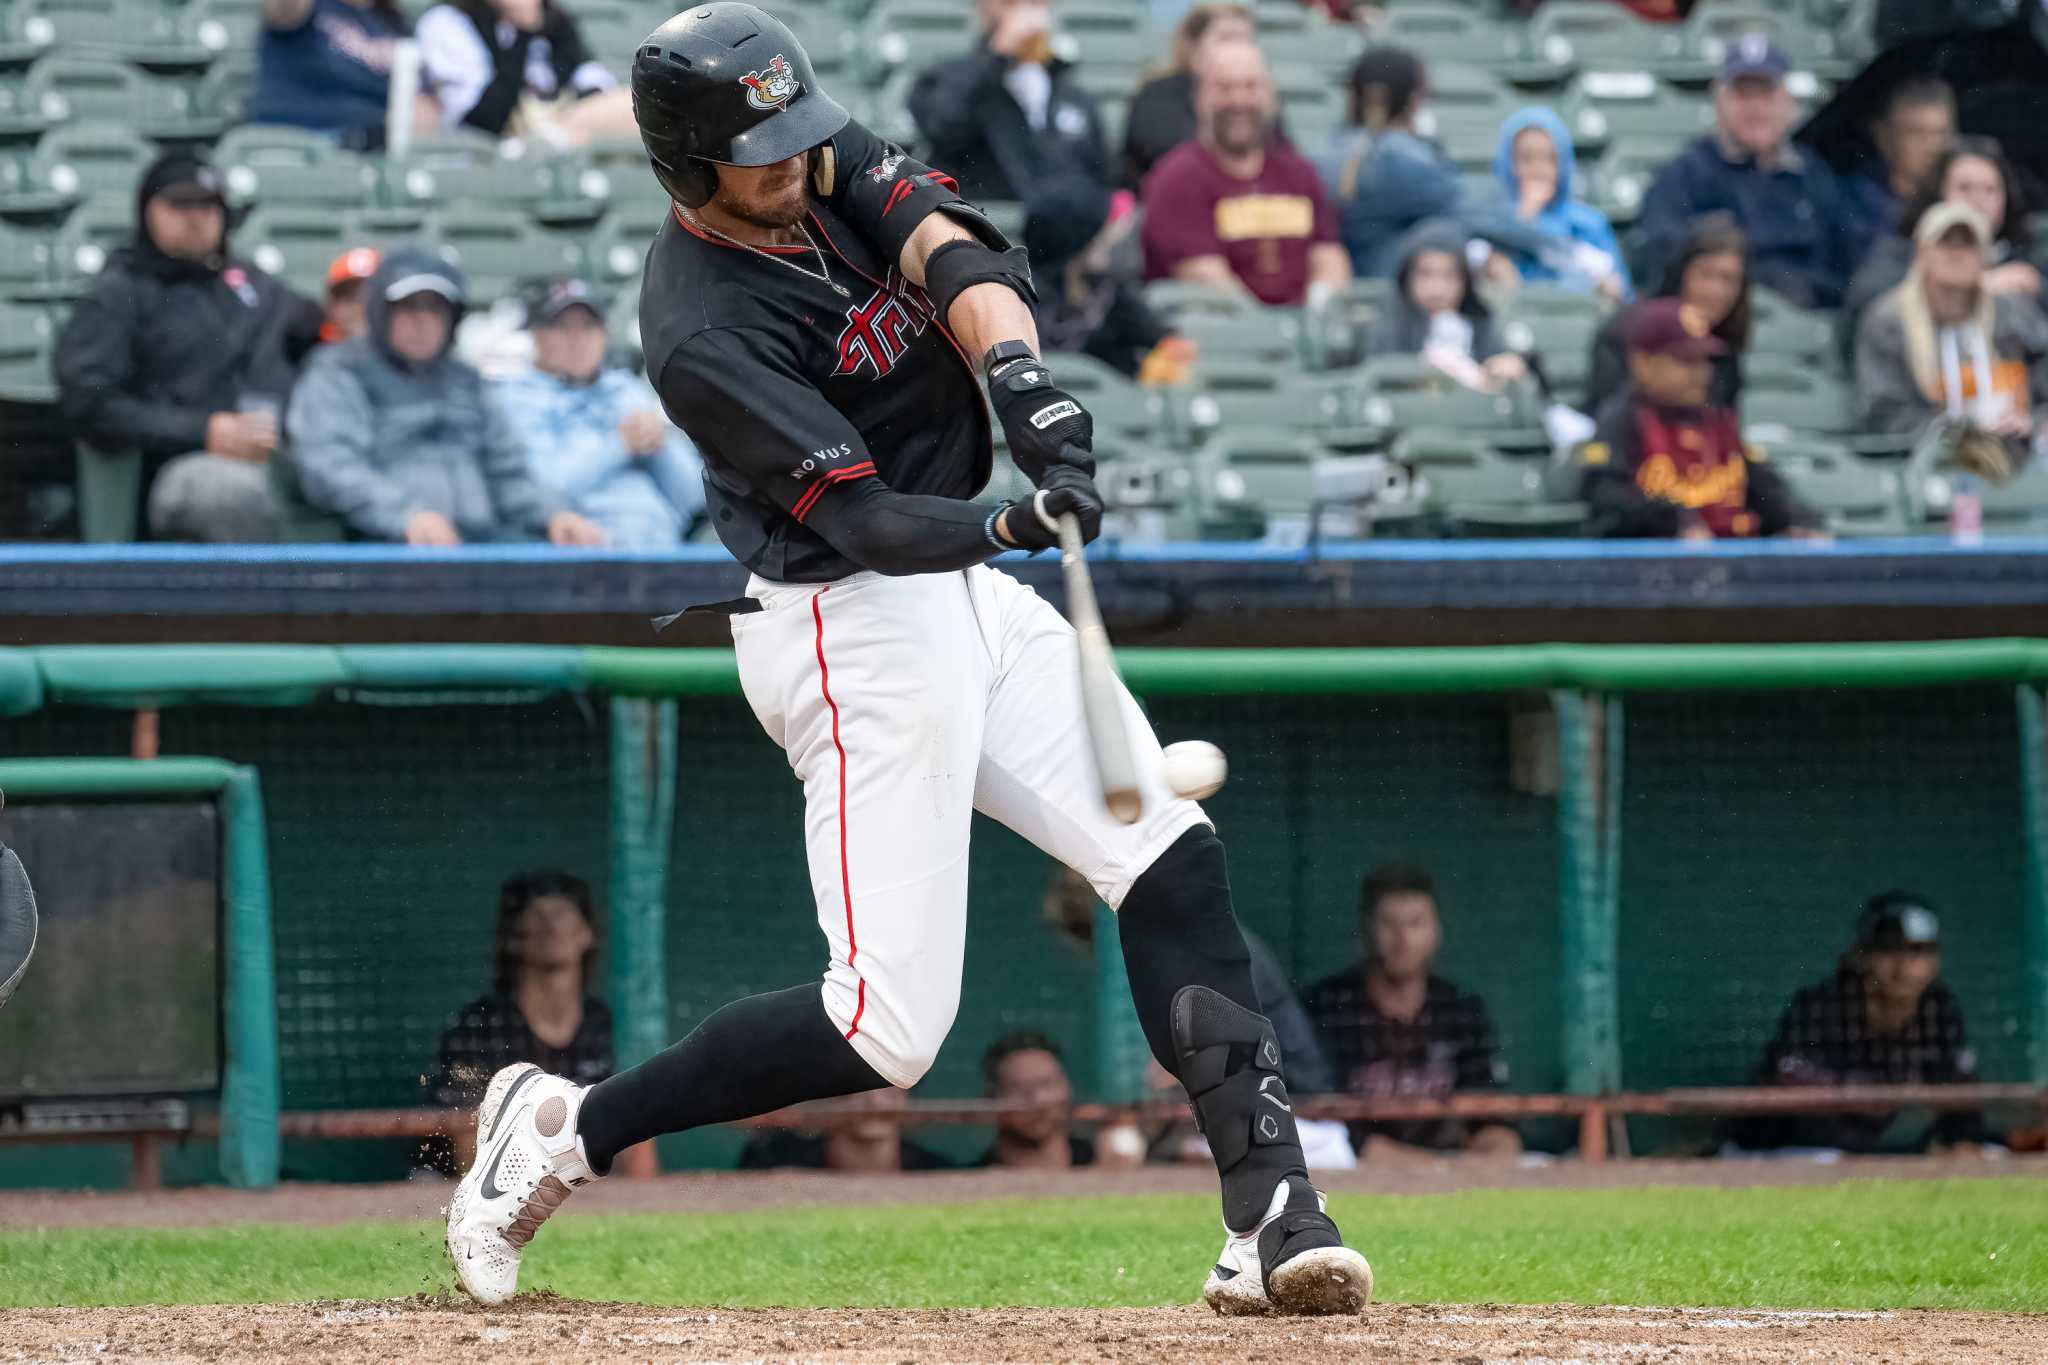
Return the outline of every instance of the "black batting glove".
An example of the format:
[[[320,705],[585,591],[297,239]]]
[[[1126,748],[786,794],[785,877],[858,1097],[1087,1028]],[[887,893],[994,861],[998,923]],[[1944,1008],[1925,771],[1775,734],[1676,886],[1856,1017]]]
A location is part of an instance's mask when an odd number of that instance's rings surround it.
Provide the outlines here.
[[[1010,504],[1003,519],[1004,529],[999,533],[1008,543],[1031,552],[1058,546],[1058,518],[1071,512],[1078,520],[1084,544],[1094,540],[1099,534],[1105,505],[1091,477],[1070,463],[1060,463],[1048,470],[1041,487],[1027,503]]]
[[[1058,465],[1068,465],[1091,477],[1095,468],[1092,452],[1093,421],[1091,415],[1070,395],[1057,387],[1045,365],[1034,356],[1024,355],[999,360],[989,368],[987,376],[991,403],[1006,435],[1014,463],[1040,488],[1047,487],[1046,474]]]

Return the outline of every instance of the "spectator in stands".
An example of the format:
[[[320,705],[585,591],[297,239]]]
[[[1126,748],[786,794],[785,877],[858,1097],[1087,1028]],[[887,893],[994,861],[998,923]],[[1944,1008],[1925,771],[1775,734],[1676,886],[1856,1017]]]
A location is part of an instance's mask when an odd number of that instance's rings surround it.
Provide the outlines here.
[[[1146,304],[1132,276],[1117,268],[1116,259],[1139,223],[1128,191],[1113,192],[1086,178],[1067,177],[1037,188],[1029,201],[1023,237],[1038,290],[1036,318],[1042,348],[1052,352],[1085,352],[1129,377],[1138,377],[1154,355],[1153,371],[1190,362],[1193,348]]]
[[[1517,220],[1513,214],[1476,200],[1464,190],[1461,172],[1442,147],[1416,130],[1428,94],[1426,72],[1418,57],[1402,49],[1382,45],[1368,50],[1350,71],[1347,125],[1335,131],[1316,163],[1338,217],[1340,235],[1357,277],[1392,276],[1402,236],[1423,221],[1445,217],[1457,218],[1469,232],[1503,248],[1530,256],[1569,250],[1569,245]]]
[[[2035,434],[2035,415],[2048,398],[2048,321],[2035,301],[2022,295],[1997,296],[1984,283],[1992,253],[1992,231],[1983,216],[1966,202],[1944,201],[1922,215],[1916,229],[1917,254],[1904,282],[1871,305],[1859,327],[1855,350],[1857,388],[1864,421],[1873,430],[1912,435],[1938,416],[1982,430],[2023,449]]]
[[[331,263],[327,273],[324,318],[318,335],[322,343],[330,343],[352,339],[363,335],[368,325],[364,289],[366,282],[375,272],[379,263],[379,254],[374,248],[356,247],[343,252]]]
[[[1707,324],[1708,331],[1722,343],[1722,350],[1712,357],[1708,401],[1713,406],[1739,410],[1743,383],[1741,358],[1749,343],[1752,313],[1746,263],[1747,239],[1730,214],[1716,213],[1695,220],[1664,269],[1655,297],[1677,299]],[[1629,381],[1627,342],[1633,311],[1625,309],[1603,323],[1594,340],[1585,399],[1586,411],[1597,414]]]
[[[628,91],[620,87],[610,71],[588,51],[572,15],[551,0],[448,0],[425,11],[417,25],[423,88],[436,99],[443,128],[469,128],[493,135],[536,139],[550,145],[584,145],[599,138],[637,138]]]
[[[1446,1099],[1454,1094],[1497,1089],[1506,1080],[1493,1025],[1482,999],[1433,974],[1430,969],[1443,940],[1434,885],[1428,873],[1413,865],[1395,864],[1373,869],[1362,885],[1361,922],[1365,958],[1311,987],[1306,1004],[1333,1062],[1341,1091],[1371,1098]],[[1364,1160],[1394,1160],[1424,1152],[1514,1156],[1522,1150],[1519,1132],[1509,1124],[1445,1119],[1353,1124],[1352,1133]]]
[[[1777,535],[1811,536],[1821,523],[1767,462],[1765,452],[1744,442],[1735,410],[1712,402],[1713,361],[1726,347],[1709,329],[1707,319],[1675,297],[1646,301],[1631,312],[1627,342],[1630,383],[1604,405],[1597,417],[1595,439],[1580,451],[1584,500],[1590,505],[1593,532],[1610,537],[1675,537],[1686,540]]]
[[[1093,97],[1078,83],[1071,63],[1052,54],[1053,14],[1049,0],[977,0],[983,32],[973,53],[935,65],[919,75],[909,95],[910,112],[930,146],[930,161],[957,177],[962,195],[972,200],[1022,200],[1032,186],[1060,176],[1078,176],[1107,186],[1114,178],[1101,112]]]
[[[58,341],[53,366],[62,412],[74,432],[99,450],[140,452],[145,462],[148,526],[158,538],[240,542],[276,540],[280,525],[264,468],[277,439],[276,412],[302,356],[316,344],[321,310],[230,250],[222,174],[195,154],[173,150],[151,164],[138,185],[134,239],[112,253],[88,292],[76,303]]]
[[[1395,295],[1368,328],[1362,347],[1367,358],[1388,355],[1417,356],[1471,388],[1494,392],[1528,377],[1529,369],[1523,357],[1502,347],[1490,311],[1476,289],[1468,263],[1469,239],[1459,222],[1446,218],[1425,221],[1405,235],[1395,270]]]
[[[615,1065],[612,1016],[603,1000],[591,992],[591,966],[596,946],[594,901],[588,883],[563,871],[524,873],[505,880],[499,892],[492,989],[463,1008],[441,1038],[439,1072],[431,1090],[436,1105],[467,1110],[478,1104],[493,1073],[505,1066],[526,1061],[589,1086],[612,1075]],[[451,1163],[442,1164],[448,1153],[430,1152],[431,1164],[449,1173],[466,1168],[474,1156],[474,1129],[459,1124]]]
[[[341,146],[372,151],[385,145],[390,76],[396,43],[410,34],[411,27],[395,0],[261,0],[262,31],[259,38],[256,83],[244,116],[248,123],[297,126],[333,136]],[[437,125],[441,113],[431,98],[421,97],[413,110],[414,126],[423,131]]]
[[[1865,906],[1854,947],[1842,957],[1832,979],[1799,990],[1789,1003],[1758,1070],[1762,1085],[1809,1086],[1968,1084],[1977,1081],[1977,1059],[1968,1042],[1960,1003],[1942,981],[1939,919],[1926,898],[1896,889],[1873,897]],[[1881,1112],[1785,1116],[1744,1124],[1743,1145],[1756,1147],[1805,1146],[1874,1153],[1898,1114]],[[1981,1112],[1947,1111],[1913,1145],[1977,1151],[1988,1138]]]
[[[857,1173],[910,1172],[953,1169],[956,1163],[902,1135],[907,1092],[892,1085],[839,1100],[856,1112],[835,1120],[823,1133],[773,1129],[750,1140],[741,1151],[737,1168],[744,1170],[792,1168]]]
[[[1196,75],[1210,51],[1225,44],[1253,42],[1256,34],[1254,9],[1243,3],[1202,3],[1191,7],[1174,31],[1166,68],[1140,86],[1127,112],[1123,175],[1125,185],[1136,190],[1154,165],[1168,152],[1197,135],[1194,95]]]
[[[451,354],[454,330],[464,308],[461,272],[425,248],[407,246],[388,251],[368,283],[367,335],[319,349],[292,393],[286,423],[301,486],[310,504],[342,517],[356,536],[423,546],[451,546],[470,541],[541,536],[561,545],[603,545],[604,532],[530,477],[523,444],[502,415],[477,371]]]
[[[645,380],[623,368],[604,366],[607,338],[604,302],[590,283],[573,277],[551,281],[530,300],[527,319],[534,343],[534,362],[493,384],[495,398],[511,428],[525,443],[529,474],[547,490],[604,530],[610,544],[632,549],[664,548],[680,543],[703,510],[702,465],[686,438],[669,423]]]
[[[988,1098],[1042,1106],[1037,1111],[1001,1116],[996,1123],[995,1140],[977,1163],[982,1166],[1057,1169],[1093,1165],[1096,1155],[1094,1141],[1068,1130],[1067,1109],[1071,1102],[1071,1087],[1058,1045],[1044,1033],[1019,1030],[997,1038],[984,1053],[982,1067]]]
[[[1745,34],[1732,44],[1714,85],[1716,127],[1661,171],[1644,198],[1642,229],[1655,273],[1660,272],[1695,217],[1720,210],[1732,214],[1748,236],[1750,279],[1806,309],[1837,308],[1854,264],[1854,242],[1837,180],[1824,161],[1789,140],[1798,105],[1785,85],[1790,63],[1778,47],[1759,34]]]
[[[1562,119],[1545,106],[1529,106],[1517,112],[1502,124],[1494,169],[1503,192],[1505,212],[1549,237],[1554,244],[1539,253],[1516,251],[1505,253],[1521,280],[1600,294],[1609,299],[1627,298],[1632,287],[1612,225],[1601,211],[1576,197],[1576,149]]]
[[[1146,180],[1144,240],[1147,278],[1194,281],[1279,306],[1301,306],[1313,290],[1329,290],[1350,281],[1350,262],[1338,240],[1335,219],[1313,166],[1274,132],[1277,98],[1264,57],[1251,43],[1231,43],[1212,50],[1197,83],[1198,137],[1165,156]]]
[[[1956,134],[1955,92],[1940,78],[1909,79],[1894,88],[1869,133],[1877,153],[1873,162],[1842,182],[1843,211],[1850,216],[1852,240],[1850,260],[1861,263],[1877,240],[1897,232],[1903,207],[1912,199]]]
[[[1922,215],[1937,202],[1950,201],[1969,203],[1993,227],[1993,263],[1985,275],[1985,287],[1995,296],[2021,296],[2038,301],[2042,292],[2042,276],[2030,260],[2028,206],[2020,179],[1996,142],[1988,138],[1964,137],[1941,153],[1910,202],[1902,209],[1897,231],[1879,237],[1853,278],[1845,299],[1842,319],[1845,354],[1868,307],[1903,281],[1916,255],[1915,233]]]

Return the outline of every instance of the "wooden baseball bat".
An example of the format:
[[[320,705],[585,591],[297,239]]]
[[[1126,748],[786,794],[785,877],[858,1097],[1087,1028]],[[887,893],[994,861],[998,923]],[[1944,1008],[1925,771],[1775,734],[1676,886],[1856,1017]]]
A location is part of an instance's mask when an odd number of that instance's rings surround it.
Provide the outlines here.
[[[1111,814],[1125,824],[1135,823],[1142,815],[1143,803],[1120,699],[1121,685],[1086,563],[1079,522],[1071,512],[1058,517],[1068,617],[1077,634],[1082,705],[1104,801]]]

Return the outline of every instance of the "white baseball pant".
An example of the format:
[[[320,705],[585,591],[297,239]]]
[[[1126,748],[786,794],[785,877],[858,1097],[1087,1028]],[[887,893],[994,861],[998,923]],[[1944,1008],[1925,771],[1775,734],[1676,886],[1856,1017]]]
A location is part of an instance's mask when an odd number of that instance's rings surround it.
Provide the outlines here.
[[[971,812],[987,813],[1089,880],[1107,905],[1118,907],[1136,878],[1189,828],[1209,821],[1197,803],[1176,797],[1164,786],[1157,739],[1132,697],[1122,696],[1145,802],[1140,822],[1124,826],[1103,805],[1082,712],[1074,631],[1056,610],[1013,577],[984,566],[953,573],[895,577],[863,572],[824,586],[752,579],[747,592],[764,610],[731,618],[743,693],[769,736],[782,746],[805,791],[807,857],[819,921],[831,950],[822,990],[827,1014],[875,1071],[896,1086],[913,1086],[927,1071],[956,1016],[963,969]]]

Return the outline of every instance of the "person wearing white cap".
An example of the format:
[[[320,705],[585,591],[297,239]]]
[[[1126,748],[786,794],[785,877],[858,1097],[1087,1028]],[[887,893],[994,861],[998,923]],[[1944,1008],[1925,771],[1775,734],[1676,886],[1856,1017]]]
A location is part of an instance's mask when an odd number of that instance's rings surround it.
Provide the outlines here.
[[[1916,227],[1914,261],[1902,283],[1871,306],[1858,329],[1855,351],[1857,385],[1864,421],[1870,429],[1911,435],[1939,416],[1962,422],[2015,444],[2031,441],[2048,387],[2048,321],[2035,301],[2022,295],[1995,295],[1984,283],[1994,231],[1976,209],[1961,201],[1943,201],[1926,210]]]
[[[341,517],[357,538],[445,547],[473,541],[545,538],[559,545],[602,545],[605,533],[530,476],[524,447],[476,370],[452,354],[453,335],[465,305],[462,273],[428,249],[403,245],[385,254],[367,285],[367,334],[320,348],[290,398],[286,430],[303,493],[311,504]]]

